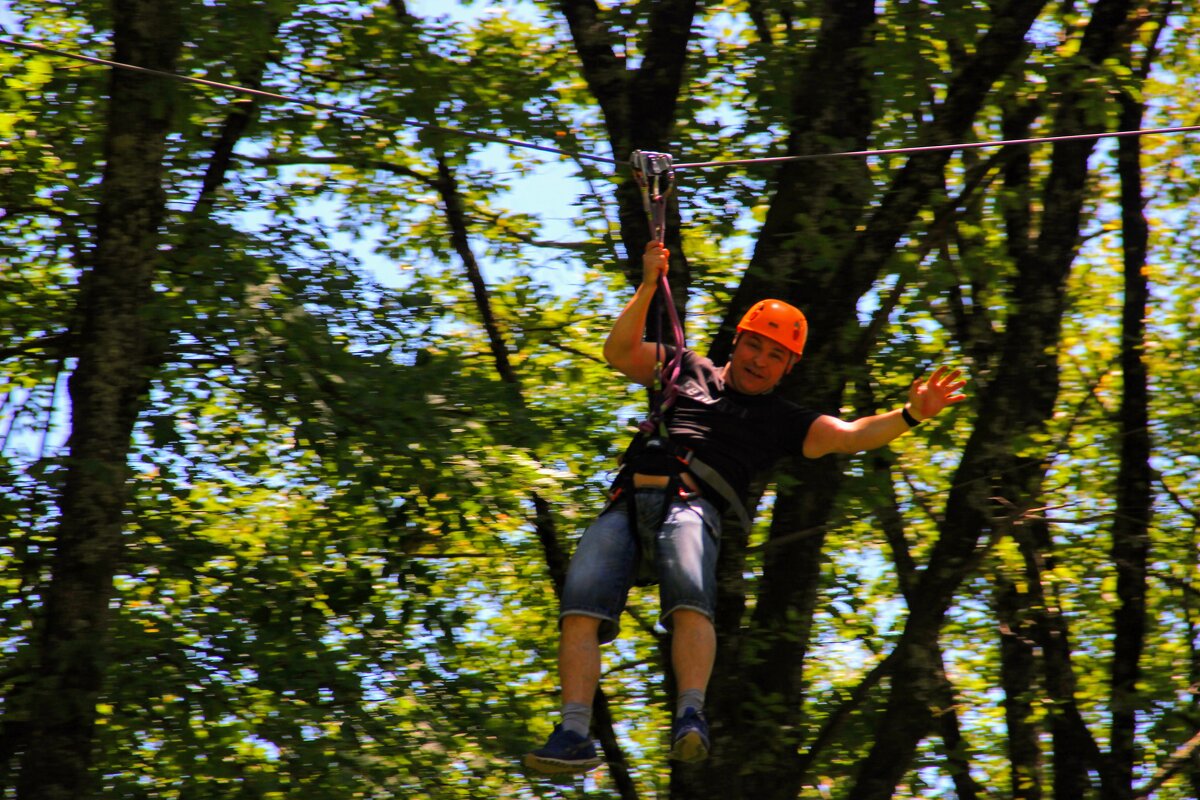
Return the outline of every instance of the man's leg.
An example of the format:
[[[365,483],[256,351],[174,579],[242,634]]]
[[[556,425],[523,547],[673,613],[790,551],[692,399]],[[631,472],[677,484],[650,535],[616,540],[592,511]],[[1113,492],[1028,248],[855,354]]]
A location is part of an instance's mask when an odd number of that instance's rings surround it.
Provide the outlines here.
[[[558,660],[562,697],[561,720],[544,746],[525,755],[524,765],[542,774],[561,775],[579,774],[601,764],[589,731],[593,703],[600,677],[600,640],[609,641],[619,632],[618,620],[625,603],[636,563],[636,544],[628,529],[628,521],[623,509],[614,509],[598,518],[584,533],[572,559],[562,595]]]
[[[601,666],[601,658],[598,632],[600,619],[577,614],[569,614],[562,617],[558,658],[562,705],[562,726],[583,736],[588,736],[594,696],[598,685]]]
[[[524,761],[526,766],[543,774],[564,776],[582,773],[599,766],[601,760],[597,755],[589,731],[593,699],[598,685],[601,663],[599,636],[600,619],[578,614],[567,614],[562,618],[559,645],[559,670],[562,689],[562,718],[544,747],[526,754]]]
[[[671,653],[678,691],[672,737],[671,759],[693,764],[708,757],[709,739],[707,721],[703,713],[706,687],[712,671],[716,648],[715,627],[706,615],[690,609],[677,609],[671,614],[673,636]]]
[[[598,633],[600,619],[580,614],[567,614],[562,619],[559,645],[558,660],[563,703],[587,703],[590,707],[598,684],[601,666],[601,657]]]
[[[690,609],[676,609],[672,614],[672,663],[679,691],[699,690],[702,696],[710,679],[716,652],[716,638],[714,626],[706,615]]]
[[[688,763],[703,760],[709,753],[709,738],[707,721],[703,713],[706,688],[711,676],[716,652],[716,635],[711,616],[715,608],[716,594],[716,565],[719,547],[720,516],[711,504],[701,498],[690,502],[674,504],[666,516],[658,541],[662,583],[660,591],[662,604],[673,636],[671,658],[678,691],[672,734],[671,759]]]

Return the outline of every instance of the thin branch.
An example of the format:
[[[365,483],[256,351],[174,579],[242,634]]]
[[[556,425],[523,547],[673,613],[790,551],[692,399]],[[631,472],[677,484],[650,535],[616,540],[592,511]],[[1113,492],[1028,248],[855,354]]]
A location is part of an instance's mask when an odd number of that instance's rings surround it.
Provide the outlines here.
[[[1147,783],[1135,789],[1132,800],[1145,800],[1164,785],[1166,781],[1182,770],[1200,749],[1200,730],[1197,730],[1189,739],[1177,748],[1163,765]]]
[[[803,774],[809,771],[826,746],[832,742],[841,728],[855,710],[861,706],[869,694],[889,673],[896,659],[896,653],[894,649],[864,677],[845,700],[837,706],[828,717],[800,759],[798,771]]]
[[[488,288],[483,278],[481,269],[470,247],[467,221],[454,175],[444,157],[439,156],[437,161],[438,177],[435,186],[442,199],[445,215],[451,231],[451,243],[464,265],[487,336],[498,373],[504,382],[517,388],[517,399],[524,405],[524,399],[520,391],[520,382],[508,358],[508,348],[492,308]]]
[[[1167,484],[1165,478],[1161,472],[1156,472],[1157,482],[1182,512],[1192,517],[1197,524],[1200,524],[1200,508],[1193,507],[1188,505],[1183,496]]]
[[[571,346],[562,344],[561,342],[551,341],[546,344],[553,349],[568,353],[598,364],[606,364],[603,358],[585,352]]]
[[[531,234],[518,230],[506,227],[507,220],[511,217],[511,213],[489,212],[478,208],[475,213],[494,228],[503,228],[505,232],[524,244],[539,248],[577,251],[588,245],[588,241],[568,242],[550,241],[536,238]]]
[[[359,169],[372,169],[411,178],[434,190],[438,189],[438,182],[435,178],[423,174],[405,166],[378,159],[350,158],[337,156],[285,155],[257,156],[237,155],[236,157],[243,162],[259,166],[299,166],[308,165],[353,167]]]
[[[11,346],[0,348],[0,361],[19,356],[33,356],[40,360],[60,360],[73,354],[72,349],[77,339],[74,333],[69,331],[65,331],[33,339]]]

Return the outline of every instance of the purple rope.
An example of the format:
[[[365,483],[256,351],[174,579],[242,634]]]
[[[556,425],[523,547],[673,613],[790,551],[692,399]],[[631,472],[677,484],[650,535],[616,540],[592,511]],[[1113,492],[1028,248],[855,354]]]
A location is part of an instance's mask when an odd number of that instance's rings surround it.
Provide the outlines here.
[[[669,321],[674,350],[670,360],[660,371],[658,377],[661,382],[661,389],[651,401],[650,416],[638,426],[643,432],[650,433],[660,424],[664,413],[673,403],[678,393],[677,384],[681,371],[682,353],[685,346],[684,331],[675,306],[666,275],[659,275],[657,285],[661,307],[656,320],[656,345],[660,348],[664,346],[663,319],[665,313]],[[643,197],[651,239],[661,244],[665,238],[666,220],[666,199],[672,189],[673,175],[670,158],[666,154],[635,152],[630,160]]]
[[[678,393],[677,384],[681,370],[682,354],[685,344],[683,327],[674,304],[669,284],[665,275],[659,275],[659,282],[660,301],[666,309],[666,313],[671,325],[671,332],[674,345],[674,352],[670,362],[664,367],[662,396],[660,404],[660,412],[670,406]],[[661,324],[661,309],[660,311],[660,326]]]

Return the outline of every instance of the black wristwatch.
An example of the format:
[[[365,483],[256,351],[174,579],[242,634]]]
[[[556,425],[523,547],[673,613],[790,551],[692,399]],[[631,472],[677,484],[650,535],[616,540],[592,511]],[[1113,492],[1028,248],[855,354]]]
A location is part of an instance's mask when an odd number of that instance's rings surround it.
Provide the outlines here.
[[[901,410],[902,417],[909,427],[915,427],[921,423],[921,420],[916,419],[910,411],[907,405],[904,405]]]

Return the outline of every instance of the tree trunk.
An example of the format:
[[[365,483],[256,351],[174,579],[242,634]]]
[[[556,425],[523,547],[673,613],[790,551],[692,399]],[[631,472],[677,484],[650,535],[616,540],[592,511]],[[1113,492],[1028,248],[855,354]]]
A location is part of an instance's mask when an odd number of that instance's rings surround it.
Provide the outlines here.
[[[907,162],[876,206],[870,209],[861,164],[848,166],[835,173],[818,173],[820,187],[802,182],[812,169],[784,171],[747,277],[734,300],[726,326],[760,294],[770,291],[798,304],[810,318],[809,349],[784,392],[801,404],[838,415],[845,385],[861,368],[864,350],[857,320],[857,304],[889,262],[896,244],[942,182],[949,153],[916,155]],[[747,797],[794,797],[804,779],[795,739],[787,734],[804,699],[803,666],[816,601],[823,533],[841,482],[840,466],[833,459],[798,464],[790,473],[799,480],[777,498],[756,612],[740,651],[744,663],[735,683],[713,688],[716,696],[728,691],[759,712],[760,721],[722,739],[740,748],[735,758],[745,765],[753,757],[771,768],[750,772],[745,782]],[[952,78],[946,98],[920,136],[921,144],[963,140],[993,84],[1025,49],[1023,36],[1045,3],[1026,0],[1002,5],[972,60]],[[823,108],[841,127],[825,121],[813,127],[827,147],[831,137],[851,148],[866,140],[872,119],[857,103],[868,103],[869,69],[858,63],[851,41],[865,42],[870,16],[866,6],[836,4],[838,13],[825,21],[841,60],[837,65],[817,61],[798,85],[833,83]],[[935,638],[928,662],[930,697],[944,697]],[[846,238],[860,223],[864,228],[843,247],[830,250],[826,245]],[[714,759],[712,773],[720,771],[720,762]]]
[[[842,475],[832,459],[810,462],[799,459],[787,469],[800,479],[801,490],[781,493],[773,512],[771,540],[765,551],[759,598],[749,628],[736,637],[722,634],[711,687],[714,758],[689,775],[685,794],[714,798],[795,796],[803,776],[794,715],[803,702],[803,668],[817,596],[826,521]],[[858,161],[789,163],[779,171],[776,189],[751,261],[709,354],[719,363],[728,357],[735,321],[756,301],[772,295],[804,308],[814,333],[824,318],[812,319],[812,302],[820,290],[806,281],[829,282],[829,258],[846,249],[846,243],[872,191],[864,163]],[[872,121],[871,71],[864,59],[875,19],[874,4],[866,0],[822,3],[820,32],[810,60],[796,66],[788,153],[795,155],[832,148],[861,149],[868,143]],[[806,381],[799,402],[810,407],[836,408],[845,372],[837,370],[818,386]],[[745,537],[724,536],[721,555],[722,574],[739,575],[746,560]],[[734,626],[745,604],[745,596],[731,600],[721,597],[719,634]]]
[[[1043,430],[1053,413],[1058,391],[1058,351],[1067,275],[1076,255],[1092,142],[1067,142],[1054,145],[1049,178],[1042,197],[1043,214],[1036,244],[1019,237],[1012,244],[1017,276],[1011,295],[1015,312],[1008,324],[997,370],[981,403],[979,422],[964,452],[940,530],[898,648],[898,659],[887,707],[878,729],[880,734],[858,771],[859,780],[849,796],[854,800],[883,800],[890,797],[909,766],[922,735],[922,723],[931,727],[937,712],[924,670],[933,668],[937,633],[960,583],[975,566],[981,534],[993,526],[992,498],[1000,498],[1012,509],[1036,507],[1044,466],[1033,453],[1013,450],[1014,437]],[[1080,53],[1096,65],[1111,55],[1130,10],[1129,2],[1115,0],[1094,4]],[[1054,132],[1068,134],[1087,130],[1078,84],[1064,85]],[[1081,732],[1071,724],[1070,737],[1076,743]],[[1066,79],[1084,81],[1082,70]],[[1060,674],[1060,687],[1070,683]],[[1063,713],[1075,711],[1072,701]]]
[[[154,326],[148,315],[164,208],[163,157],[172,107],[172,83],[122,70],[112,71],[104,171],[92,264],[81,283],[82,326],[75,370],[71,378],[72,428],[50,579],[43,594],[45,604],[39,632],[39,670],[26,698],[30,712],[29,735],[21,759],[18,795],[23,800],[79,800],[92,794],[91,765],[97,700],[104,678],[109,604],[121,551],[123,518],[129,491],[127,456],[132,429],[146,395],[153,365]],[[174,0],[114,0],[113,9],[115,60],[171,72],[181,39]]]
[[[568,23],[585,79],[602,110],[613,156],[620,162],[628,160],[633,151],[667,152],[676,120],[676,109],[681,90],[696,5],[695,0],[663,0],[652,4],[646,32],[638,44],[644,58],[636,69],[628,69],[625,58],[616,53],[618,43],[595,0],[558,0],[558,6]],[[627,252],[627,274],[634,285],[640,280],[641,254],[650,237],[641,194],[632,174],[626,171],[616,193],[622,241]],[[678,209],[673,204],[668,210],[665,241],[670,252],[670,270],[673,298],[682,319],[690,276],[680,237]],[[656,315],[660,298],[656,296],[650,315]]]
[[[1026,617],[1029,601],[1013,582],[998,571],[995,578],[994,601],[1000,632],[1000,685],[1005,695],[1004,706],[1010,768],[1010,794],[1013,800],[1042,800],[1044,778],[1038,727],[1035,721],[1036,657],[1033,636]]]
[[[1117,593],[1120,603],[1114,613],[1114,633],[1111,681],[1111,755],[1116,791],[1127,797],[1132,792],[1135,767],[1139,759],[1135,742],[1142,653],[1146,634],[1147,575],[1153,498],[1152,491],[1151,442],[1149,432],[1149,378],[1144,356],[1149,284],[1145,271],[1149,229],[1143,211],[1141,140],[1136,137],[1124,137],[1118,144],[1117,168],[1120,180],[1123,245],[1124,290],[1121,344],[1122,399],[1120,413],[1120,464],[1117,479],[1117,513],[1113,521],[1111,554],[1117,575]],[[1124,131],[1141,127],[1143,105],[1123,95],[1120,126]]]

